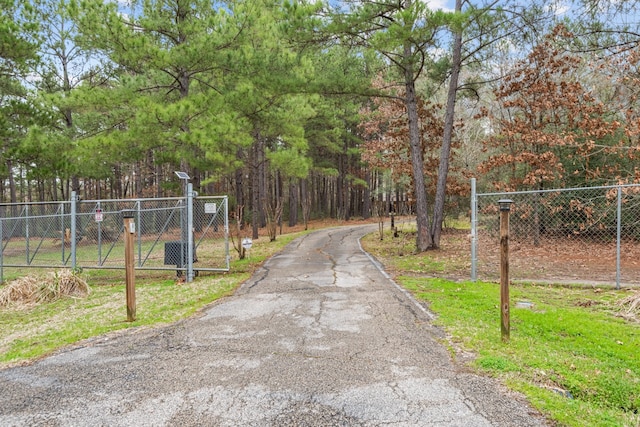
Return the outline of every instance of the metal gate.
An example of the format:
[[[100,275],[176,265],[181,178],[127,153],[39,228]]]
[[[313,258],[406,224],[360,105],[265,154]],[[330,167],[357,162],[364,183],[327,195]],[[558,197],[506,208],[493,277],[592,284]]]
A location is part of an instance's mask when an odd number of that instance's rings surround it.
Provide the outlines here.
[[[4,268],[20,268],[125,269],[123,231],[125,214],[132,215],[136,224],[135,239],[135,268],[141,270],[160,270],[175,271],[179,276],[184,274],[189,281],[201,271],[229,271],[228,200],[226,196],[197,197],[189,183],[187,195],[181,198],[107,200],[78,200],[74,192],[70,201],[15,204],[0,204],[0,283],[4,280]]]

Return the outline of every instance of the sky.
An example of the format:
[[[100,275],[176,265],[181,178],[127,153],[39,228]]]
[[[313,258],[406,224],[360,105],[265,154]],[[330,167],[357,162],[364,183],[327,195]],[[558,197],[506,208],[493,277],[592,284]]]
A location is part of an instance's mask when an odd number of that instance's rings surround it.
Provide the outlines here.
[[[430,9],[435,10],[441,9],[445,11],[452,11],[454,8],[455,2],[452,0],[425,0],[425,2],[429,7]]]

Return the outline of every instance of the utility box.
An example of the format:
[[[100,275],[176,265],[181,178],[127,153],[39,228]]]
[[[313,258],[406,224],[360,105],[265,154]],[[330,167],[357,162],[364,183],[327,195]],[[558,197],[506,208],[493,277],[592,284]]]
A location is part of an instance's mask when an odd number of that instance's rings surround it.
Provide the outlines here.
[[[188,246],[186,242],[180,241],[165,242],[164,265],[176,265],[177,268],[183,268],[188,262]],[[197,262],[196,249],[195,244],[192,251],[193,257],[193,263]]]

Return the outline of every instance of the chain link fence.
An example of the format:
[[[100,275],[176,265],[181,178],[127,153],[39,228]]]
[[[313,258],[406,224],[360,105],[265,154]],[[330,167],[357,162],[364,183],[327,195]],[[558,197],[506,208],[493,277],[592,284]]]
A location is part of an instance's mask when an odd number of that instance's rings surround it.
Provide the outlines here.
[[[135,241],[135,268],[142,270],[174,270],[178,276],[185,274],[191,278],[201,271],[229,271],[228,214],[228,201],[226,197],[195,197],[195,193],[191,192],[184,198],[108,200],[77,201],[74,194],[71,201],[42,203],[0,204],[0,283],[4,280],[4,269],[25,267],[88,269],[125,269],[123,232],[124,228],[123,216],[125,212],[132,214],[136,224]],[[189,253],[192,257],[189,263]]]
[[[498,280],[500,271],[499,228],[499,214],[498,199],[511,199],[510,228],[510,279],[518,281],[595,284],[615,284],[618,288],[622,286],[636,286],[640,284],[640,185],[628,185],[547,190],[504,193],[475,193],[475,181],[472,181],[471,275],[473,280]]]

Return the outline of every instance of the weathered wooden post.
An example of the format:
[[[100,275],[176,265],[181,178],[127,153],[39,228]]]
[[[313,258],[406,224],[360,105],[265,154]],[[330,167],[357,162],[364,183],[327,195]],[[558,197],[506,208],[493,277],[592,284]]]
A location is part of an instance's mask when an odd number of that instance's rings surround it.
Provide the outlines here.
[[[511,205],[514,201],[507,199],[500,199],[498,203],[500,211],[500,264],[501,310],[501,337],[503,342],[508,342],[510,338],[510,314],[509,291],[509,218]]]
[[[134,211],[123,211],[124,229],[125,250],[126,288],[127,321],[132,322],[136,320],[136,309],[135,286],[134,261],[134,236],[135,232]]]

